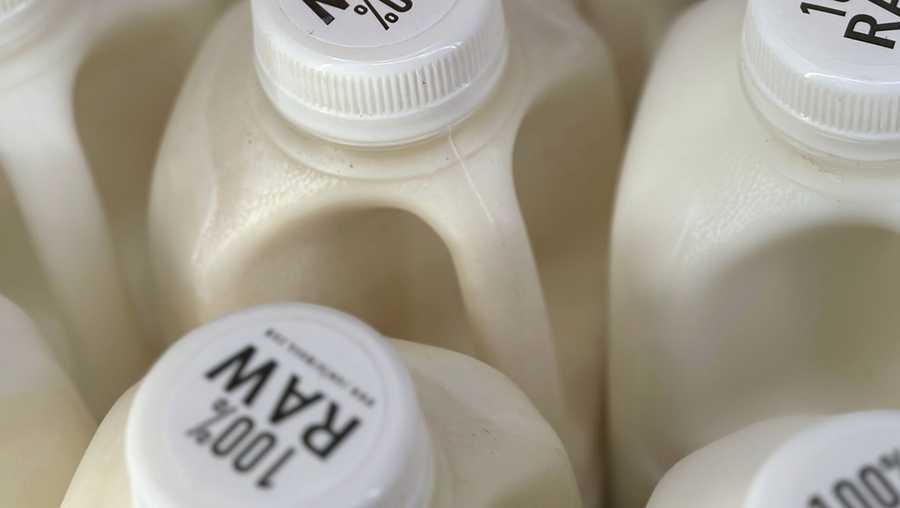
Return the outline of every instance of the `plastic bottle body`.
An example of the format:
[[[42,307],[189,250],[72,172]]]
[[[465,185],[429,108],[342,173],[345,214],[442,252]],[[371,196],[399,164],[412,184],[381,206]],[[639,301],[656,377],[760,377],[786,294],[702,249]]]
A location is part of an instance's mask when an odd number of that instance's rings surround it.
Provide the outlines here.
[[[292,127],[276,112],[258,84],[253,66],[248,5],[239,5],[222,20],[199,57],[176,108],[158,161],[151,207],[151,232],[155,260],[173,336],[205,320],[245,306],[279,300],[304,300],[333,306],[360,316],[394,336],[418,339],[485,359],[515,379],[530,395],[563,382],[576,431],[564,438],[584,479],[596,483],[599,418],[604,318],[596,309],[603,308],[605,243],[596,217],[608,217],[621,135],[614,79],[599,43],[568,7],[543,20],[532,3],[506,10],[513,39],[505,79],[483,108],[444,135],[397,149],[356,149],[324,141]],[[542,292],[534,285],[543,284],[552,327],[559,338],[554,345],[541,330]],[[566,199],[547,199],[548,190],[573,193]],[[558,368],[544,352],[549,346],[561,358]],[[609,121],[609,130],[595,130],[599,117]],[[509,290],[517,285],[525,298],[509,298]],[[590,89],[590,101],[570,95]],[[511,314],[510,305],[536,310]],[[498,341],[513,334],[528,342]],[[494,245],[479,252],[473,245]],[[553,379],[557,368],[565,379]],[[505,343],[517,353],[497,347]]]
[[[822,421],[823,417],[797,416],[758,423],[715,442],[697,451],[681,461],[670,470],[657,487],[646,507],[651,508],[710,508],[714,507],[729,508],[740,508],[744,506],[754,478],[767,459],[793,436]]]
[[[4,144],[0,147],[2,231],[10,250],[0,274],[4,287],[33,314],[66,370],[73,376],[99,417],[150,362],[149,344],[141,343],[155,331],[148,300],[150,279],[146,254],[146,203],[149,193],[149,178],[161,132],[184,73],[205,28],[224,6],[218,1],[112,2],[104,0],[72,3],[44,0],[32,2],[7,21],[18,27],[29,26],[18,39],[7,39],[0,53],[0,97],[5,121],[0,122]],[[106,364],[115,356],[115,369]],[[132,301],[143,312],[136,314]]]
[[[0,393],[3,399],[4,416],[0,425],[0,471],[0,505],[28,508],[47,508],[58,506],[81,456],[89,442],[96,425],[73,385],[54,359],[52,354],[27,316],[10,302],[0,296],[0,334],[3,338],[6,351],[0,375]]]
[[[62,348],[65,366],[72,367],[73,376],[94,411],[102,415],[120,391],[132,383],[149,360],[111,241],[104,211],[75,129],[71,96],[76,69],[90,42],[94,3],[74,4],[50,1],[32,3],[4,23],[19,23],[18,16],[32,17],[34,11],[38,13],[32,32],[23,32],[21,40],[9,42],[0,71],[0,103],[5,121],[0,126],[0,163],[18,204],[28,236],[49,286],[49,290],[73,339]],[[110,355],[116,356],[116,367],[108,363]]]
[[[99,5],[90,49],[79,65],[72,97],[78,134],[110,222],[111,234],[146,335],[156,337],[161,332],[150,296],[154,291],[147,244],[147,213],[153,167],[166,124],[182,84],[196,53],[209,30],[232,0],[145,0],[125,2],[95,0]]]
[[[633,111],[639,101],[646,77],[654,56],[670,27],[680,13],[698,0],[656,0],[641,2],[626,0],[580,0],[587,14],[610,45],[621,81],[628,111]]]
[[[431,508],[449,508],[454,506],[491,507],[546,506],[581,507],[575,479],[562,445],[550,426],[544,421],[520,391],[501,375],[486,366],[461,355],[426,346],[393,341],[411,373],[437,456],[437,478]],[[124,434],[134,393],[129,391],[120,401],[102,424],[73,481],[62,508],[126,508],[132,505],[124,457]],[[459,375],[460,371],[467,373],[463,380]]]
[[[898,323],[889,302],[897,298],[895,262],[899,205],[894,198],[898,182],[889,163],[879,168],[821,157],[797,149],[761,120],[743,93],[738,58],[745,2],[707,2],[686,14],[674,28],[652,75],[625,164],[614,226],[612,270],[611,423],[615,506],[641,507],[665,470],[688,453],[751,423],[798,412],[822,413],[875,408],[891,404],[894,378],[888,365],[897,357],[892,333]],[[692,75],[692,80],[676,83],[676,75]]]

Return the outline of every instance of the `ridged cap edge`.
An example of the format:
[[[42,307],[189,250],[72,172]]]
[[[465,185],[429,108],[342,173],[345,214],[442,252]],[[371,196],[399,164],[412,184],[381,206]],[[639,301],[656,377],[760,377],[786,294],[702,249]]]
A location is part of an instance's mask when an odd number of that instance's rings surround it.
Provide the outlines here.
[[[749,90],[751,99],[766,118],[797,141],[819,151],[847,159],[892,159],[900,157],[900,146],[887,146],[900,144],[900,78],[894,82],[859,79],[841,74],[842,69],[830,67],[827,62],[816,62],[811,58],[786,48],[783,41],[773,40],[757,10],[765,8],[762,0],[750,0],[744,25],[741,56],[744,84]]]
[[[417,38],[423,45],[417,52],[388,61],[349,61],[336,59],[333,64],[323,65],[320,59],[310,63],[295,52],[296,39],[254,18],[254,34],[257,71],[264,88],[278,110],[292,122],[323,136],[354,144],[391,144],[429,136],[437,128],[450,126],[468,115],[492,90],[502,70],[508,50],[506,26],[501,2],[488,0],[480,10],[486,15],[472,21],[458,40],[431,40],[426,34]],[[339,123],[353,122],[383,132],[379,139],[355,139],[355,134],[341,135],[340,128],[322,128],[330,120]],[[406,126],[392,135],[398,122],[405,122]],[[456,107],[440,108],[455,101],[460,104]]]

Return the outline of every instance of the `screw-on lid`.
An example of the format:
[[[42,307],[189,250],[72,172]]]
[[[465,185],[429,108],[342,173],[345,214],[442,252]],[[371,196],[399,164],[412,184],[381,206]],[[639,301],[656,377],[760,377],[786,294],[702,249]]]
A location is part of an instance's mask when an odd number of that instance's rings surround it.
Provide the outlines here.
[[[821,508],[848,506],[900,506],[900,411],[885,411],[854,414],[827,420],[797,435],[776,451],[759,472],[751,486],[744,508],[802,507]]]
[[[793,141],[813,150],[845,159],[861,161],[883,161],[900,159],[900,19],[900,6],[890,0],[824,0],[805,2],[797,0],[750,0],[745,23],[743,42],[743,74],[749,97],[764,117]]]
[[[429,503],[433,480],[432,451],[410,378],[387,341],[362,322],[333,310],[308,305],[290,304],[257,308],[228,317],[192,332],[168,351],[144,379],[129,416],[126,440],[126,456],[135,506],[146,508],[300,508],[312,506],[327,508],[422,508]]]
[[[501,0],[447,0],[423,2],[416,0],[252,0],[257,71],[263,88],[278,110],[292,123],[324,138],[352,145],[367,146],[397,145],[425,138],[447,129],[473,112],[490,94],[502,72],[508,51],[508,42]]]

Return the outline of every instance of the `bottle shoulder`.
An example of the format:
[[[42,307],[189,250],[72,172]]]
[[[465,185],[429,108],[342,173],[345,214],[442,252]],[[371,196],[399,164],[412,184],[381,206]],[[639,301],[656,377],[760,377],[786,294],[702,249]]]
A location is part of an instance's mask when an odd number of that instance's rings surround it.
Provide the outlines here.
[[[578,507],[578,491],[567,455],[557,435],[520,390],[502,374],[477,360],[447,350],[401,341],[394,341],[413,378],[420,403],[442,467],[438,468],[438,506],[546,506],[549,501],[555,506]],[[500,505],[495,505],[498,499],[506,500]]]
[[[428,185],[433,175],[489,148],[493,149],[498,164],[510,164],[522,120],[541,97],[556,89],[574,90],[570,80],[581,80],[607,87],[598,100],[615,103],[614,74],[605,59],[601,43],[585,24],[568,36],[558,19],[538,20],[540,10],[536,4],[510,14],[514,18],[513,29],[523,40],[515,45],[506,79],[479,111],[442,136],[401,149],[387,150],[355,149],[318,139],[290,125],[270,104],[255,75],[249,4],[238,3],[221,19],[198,56],[172,116],[154,173],[152,214],[160,224],[178,222],[178,230],[191,231],[177,240],[203,238],[206,245],[223,243],[243,231],[260,231],[259,220],[269,225],[290,223],[300,207],[338,195],[329,191],[384,183],[385,197],[377,202],[393,204],[398,181],[405,189]],[[547,111],[542,118],[528,118],[529,126],[540,125],[552,130],[562,119]],[[608,119],[597,119],[597,127],[622,124]],[[561,87],[556,67],[571,79]],[[586,50],[580,43],[590,40],[594,47]]]
[[[645,253],[657,263],[663,259],[659,270],[674,276],[691,266],[702,272],[714,272],[716,265],[778,237],[846,218],[861,213],[848,204],[795,181],[785,175],[784,164],[798,164],[797,161],[775,160],[771,155],[745,150],[745,144],[736,143],[730,147],[719,145],[705,151],[698,142],[693,154],[682,145],[677,153],[630,156],[624,168],[616,207],[613,244],[614,255],[629,263],[649,259],[634,254]]]
[[[794,436],[822,419],[811,416],[799,416],[772,420],[756,424],[711,444],[682,460],[667,473],[654,492],[647,508],[710,508],[726,506],[743,506],[752,481],[757,471],[771,454]]]
[[[521,390],[503,374],[477,359],[448,350],[423,344],[394,339],[392,342],[416,378],[434,387],[442,387],[440,393],[458,399],[466,399],[476,408],[484,408],[492,414],[497,412],[497,402],[506,407],[506,411],[518,414],[523,418],[543,423],[543,419]],[[477,399],[489,404],[475,403]]]

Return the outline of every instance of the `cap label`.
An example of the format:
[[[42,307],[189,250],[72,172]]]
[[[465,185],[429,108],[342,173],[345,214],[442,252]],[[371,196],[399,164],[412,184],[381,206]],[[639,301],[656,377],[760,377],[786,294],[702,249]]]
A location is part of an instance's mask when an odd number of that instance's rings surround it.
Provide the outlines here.
[[[812,508],[851,507],[895,507],[900,506],[900,448],[895,448],[889,452],[875,457],[870,461],[860,466],[850,475],[836,478],[820,492],[810,495],[807,507]]]
[[[898,5],[899,0],[866,0],[887,12],[879,12],[882,18],[889,18],[887,22],[883,22],[869,13],[859,12],[852,14],[846,10],[838,7],[851,8],[847,0],[830,0],[833,6],[827,6],[809,2],[801,2],[801,9],[804,14],[809,14],[817,12],[831,15],[848,19],[844,33],[845,38],[890,49],[895,49],[896,45],[895,35],[889,33],[900,30],[900,9]],[[818,0],[823,3],[828,0]]]
[[[880,412],[867,415],[854,415],[829,422],[802,434],[779,451],[762,470],[753,487],[746,508],[780,507],[827,508],[889,508],[900,507],[900,417],[893,415],[888,417]]]
[[[281,9],[297,27],[308,35],[326,43],[348,47],[380,47],[405,41],[422,33],[439,21],[453,6],[457,0],[436,1],[432,0],[280,0]]]
[[[335,336],[336,332],[313,323],[287,321],[265,327],[247,327],[208,345],[186,369],[170,409],[168,439],[172,452],[187,475],[196,476],[199,484],[214,484],[232,498],[243,500],[246,505],[258,505],[264,498],[266,507],[296,506],[298,499],[324,491],[345,480],[344,476],[362,464],[375,443],[384,423],[383,388],[375,365],[362,348]],[[235,481],[221,481],[230,470]]]
[[[802,23],[795,25],[796,39],[805,39],[804,45],[813,44],[818,45],[821,50],[843,59],[851,59],[859,57],[859,49],[869,49],[886,53],[895,59],[895,54],[889,50],[896,50],[900,39],[900,0],[816,0],[797,2],[778,0],[769,3],[769,7],[783,12],[776,13],[786,21],[803,17]],[[797,30],[810,24],[815,23],[822,28],[822,33],[834,42],[823,44],[823,38],[816,33]]]

